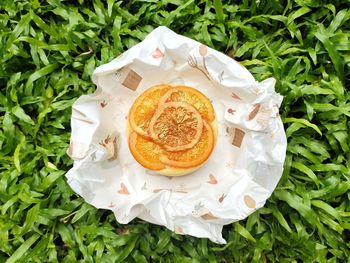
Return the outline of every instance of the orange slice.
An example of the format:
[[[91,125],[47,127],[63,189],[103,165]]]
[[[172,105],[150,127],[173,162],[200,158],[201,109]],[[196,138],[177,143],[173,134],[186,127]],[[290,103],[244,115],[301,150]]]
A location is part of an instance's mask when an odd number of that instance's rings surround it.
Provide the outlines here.
[[[167,91],[164,95],[159,102],[159,106],[160,105],[167,102],[174,101],[180,101],[185,102],[191,105],[196,108],[203,118],[211,122],[215,119],[215,113],[212,105],[210,101],[204,94],[197,90],[193,88],[185,86],[176,86]]]
[[[201,135],[200,139],[196,145],[191,149],[183,151],[173,152],[165,152],[161,153],[160,160],[163,163],[169,166],[181,168],[187,168],[194,167],[198,166],[206,161],[209,157],[214,147],[214,135],[212,129],[210,125],[209,126],[205,120],[204,123],[203,131]]]
[[[134,158],[138,162],[144,167],[151,170],[160,170],[166,167],[164,164],[160,162],[160,156],[164,150],[159,145],[155,143],[151,140],[144,137],[140,135],[135,132],[131,132],[129,139],[129,148]]]
[[[148,89],[139,96],[134,103],[129,113],[129,121],[131,129],[144,136],[148,136],[147,129],[148,131],[149,122],[151,118],[154,114],[158,106],[158,104],[161,98],[171,87],[170,85],[162,84],[163,85],[158,85]]]
[[[202,117],[197,110],[186,102],[168,102],[160,105],[151,119],[149,126],[149,132],[151,136],[155,141],[163,146],[167,151],[179,151],[191,148],[198,143],[201,136],[203,125]]]

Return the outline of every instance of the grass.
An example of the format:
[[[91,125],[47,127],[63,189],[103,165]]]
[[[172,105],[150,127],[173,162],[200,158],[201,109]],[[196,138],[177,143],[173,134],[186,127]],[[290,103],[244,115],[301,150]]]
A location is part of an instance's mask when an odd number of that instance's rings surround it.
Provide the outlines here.
[[[304,0],[289,1],[265,0],[232,2],[217,0],[211,1],[149,0],[116,2],[112,0],[102,1],[27,0],[23,1],[2,0],[0,4],[0,235],[0,262],[260,262],[350,262],[350,153],[349,149],[350,85],[350,18],[349,1]],[[276,90],[284,96],[281,113],[288,138],[288,147],[284,173],[278,187],[265,206],[243,221],[224,227],[224,236],[229,242],[223,247],[207,240],[177,235],[161,227],[136,220],[127,225],[119,225],[110,211],[98,210],[87,204],[68,187],[64,175],[73,163],[65,153],[69,142],[71,105],[80,95],[94,92],[90,76],[95,67],[107,62],[143,39],[153,28],[164,24],[173,30],[202,42],[233,57],[250,70],[258,81],[272,76],[277,79]]]

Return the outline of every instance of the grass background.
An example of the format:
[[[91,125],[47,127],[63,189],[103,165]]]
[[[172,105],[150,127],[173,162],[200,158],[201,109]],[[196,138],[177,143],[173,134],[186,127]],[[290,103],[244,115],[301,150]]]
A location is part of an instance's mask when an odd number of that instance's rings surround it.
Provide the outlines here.
[[[203,1],[157,0],[128,1],[96,0],[92,1],[34,0],[21,1],[1,0],[0,5],[0,252],[0,262],[258,262],[349,262],[350,254],[350,155],[349,151],[350,81],[349,67],[350,61],[350,21],[349,1],[304,0],[286,1],[269,0],[243,1]],[[173,30],[202,42],[233,57],[249,69],[258,81],[272,76],[277,79],[276,90],[284,96],[281,113],[288,137],[288,147],[284,173],[278,187],[263,209],[258,210],[246,220],[224,227],[224,236],[229,242],[222,247],[207,240],[177,235],[161,227],[136,220],[127,225],[119,225],[110,211],[98,210],[87,204],[70,189],[64,175],[73,163],[65,153],[69,143],[71,105],[80,95],[94,92],[90,76],[95,67],[107,62],[143,39],[152,29],[163,24]]]

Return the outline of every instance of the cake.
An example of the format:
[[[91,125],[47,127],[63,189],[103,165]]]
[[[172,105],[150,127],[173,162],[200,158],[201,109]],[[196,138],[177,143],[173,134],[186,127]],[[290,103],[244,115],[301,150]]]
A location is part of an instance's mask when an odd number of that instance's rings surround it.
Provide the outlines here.
[[[202,93],[194,88],[186,86],[178,86],[167,84],[161,84],[150,88],[146,90],[136,99],[131,108],[128,117],[127,135],[129,148],[131,153],[137,162],[145,168],[153,171],[159,174],[169,176],[180,176],[193,172],[203,165],[208,159],[214,148],[217,136],[217,127],[215,113],[212,105],[209,99]]]

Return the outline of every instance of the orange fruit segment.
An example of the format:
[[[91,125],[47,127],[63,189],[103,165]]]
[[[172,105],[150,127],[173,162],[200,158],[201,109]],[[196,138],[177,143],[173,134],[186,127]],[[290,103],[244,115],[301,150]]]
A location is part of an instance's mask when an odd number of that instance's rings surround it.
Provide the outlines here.
[[[136,100],[129,112],[129,122],[132,130],[144,136],[148,136],[148,130],[149,122],[151,118],[154,114],[158,106],[158,104],[161,98],[171,87],[170,85],[162,84],[163,85],[158,85],[151,88],[142,93]]]
[[[151,170],[160,170],[166,167],[160,160],[160,156],[163,152],[163,149],[159,145],[155,143],[151,140],[144,137],[135,132],[131,132],[129,139],[129,148],[134,158],[138,162],[144,167]]]
[[[203,125],[202,117],[196,109],[186,102],[168,102],[166,103],[160,104],[150,121],[149,126],[149,133],[154,140],[156,142],[160,144],[168,151],[179,151],[189,149],[195,146],[201,137]]]
[[[188,168],[197,166],[203,163],[208,159],[213,149],[214,145],[214,135],[211,126],[204,120],[204,125],[202,133],[200,139],[196,145],[192,148],[187,150],[174,152],[170,152],[166,151],[162,152],[159,159],[163,163],[169,166],[181,168]]]
[[[204,94],[197,90],[193,88],[185,86],[177,86],[168,90],[164,95],[159,102],[159,106],[160,105],[167,102],[174,101],[178,101],[185,102],[191,105],[196,108],[203,118],[211,122],[215,119],[215,113],[212,105],[210,101]]]

